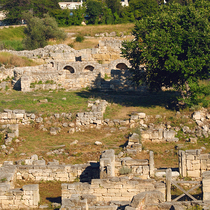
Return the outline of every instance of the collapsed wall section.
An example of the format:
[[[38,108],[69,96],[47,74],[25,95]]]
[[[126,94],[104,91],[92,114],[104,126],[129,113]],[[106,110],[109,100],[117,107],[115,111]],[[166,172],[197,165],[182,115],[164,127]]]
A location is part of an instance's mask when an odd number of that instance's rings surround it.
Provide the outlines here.
[[[180,174],[184,177],[188,176],[193,178],[197,178],[201,177],[202,173],[210,170],[210,154],[201,154],[201,150],[199,149],[195,149],[197,150],[188,150],[184,151],[180,150],[178,156],[179,154],[179,168]]]
[[[142,192],[156,190],[162,192],[165,196],[165,184],[160,182],[156,182],[156,181],[152,179],[148,180],[143,180],[139,178],[134,178],[130,180],[128,177],[112,177],[114,178],[104,179],[92,179],[91,184],[85,183],[77,183],[69,184],[65,183],[61,185],[62,187],[62,203],[64,199],[69,199],[75,195],[76,194],[80,196],[82,196],[86,194],[90,194],[96,196],[97,200],[98,201],[102,201],[106,202],[113,201],[131,201],[132,197],[137,194]]]
[[[38,208],[38,205],[40,200],[39,189],[39,185],[37,184],[29,185],[25,185],[20,189],[10,189],[10,185],[2,183],[0,185],[0,209],[19,209],[24,208],[22,209],[29,208]]]

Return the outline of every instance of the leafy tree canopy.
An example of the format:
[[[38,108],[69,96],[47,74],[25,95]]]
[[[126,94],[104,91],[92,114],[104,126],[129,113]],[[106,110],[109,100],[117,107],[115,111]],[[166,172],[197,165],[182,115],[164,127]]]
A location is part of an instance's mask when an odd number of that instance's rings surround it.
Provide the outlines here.
[[[105,0],[105,2],[108,8],[110,8],[113,14],[116,13],[119,15],[122,9],[122,4],[121,6],[120,0]]]
[[[144,17],[152,15],[156,13],[158,9],[158,5],[159,6],[156,0],[130,0],[129,5],[130,11],[133,11],[134,13],[135,18],[138,20],[139,20]]]
[[[24,11],[33,11],[33,14],[38,17],[43,17],[44,14],[50,12],[55,9],[59,9],[58,0],[11,0],[2,0],[2,5],[1,10],[7,11],[6,12],[6,21],[10,24],[18,23],[23,19],[23,15],[22,15]]]
[[[133,80],[138,84],[145,82],[151,90],[159,90],[163,87],[173,87],[181,92],[183,99],[190,99],[197,100],[196,90],[198,90],[198,80],[209,78],[210,68],[210,38],[209,13],[210,5],[208,1],[201,0],[183,7],[179,4],[169,4],[168,6],[162,5],[159,12],[153,16],[142,19],[136,23],[133,33],[136,39],[124,43],[122,51],[123,56],[130,60],[132,66],[132,70],[134,74]],[[146,65],[144,73],[141,72],[140,65]]]
[[[101,15],[102,14],[103,6],[102,2],[94,0],[88,0],[86,3],[86,13],[88,16],[88,23],[91,24],[97,24],[99,19],[99,15]]]
[[[27,22],[27,26],[24,31],[26,37],[23,41],[25,48],[30,50],[46,46],[49,39],[65,39],[66,35],[63,31],[58,29],[57,23],[54,18],[51,17],[47,14],[44,15],[44,18],[33,17],[33,16],[29,11],[28,13],[24,13],[23,15]]]

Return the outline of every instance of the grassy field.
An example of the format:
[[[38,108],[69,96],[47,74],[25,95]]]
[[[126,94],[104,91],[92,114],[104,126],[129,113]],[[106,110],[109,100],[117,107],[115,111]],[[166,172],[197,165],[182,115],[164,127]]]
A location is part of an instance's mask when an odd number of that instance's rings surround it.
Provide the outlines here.
[[[100,39],[100,38],[95,37],[95,34],[102,33],[109,33],[115,31],[117,36],[119,36],[121,31],[122,32],[126,35],[130,34],[134,26],[133,22],[128,24],[106,25],[99,25],[77,26],[72,26],[60,28],[63,30],[67,33],[69,33],[73,35],[67,37],[67,39],[63,41],[51,40],[50,39],[49,44],[67,44],[71,46],[75,49],[78,50],[87,48],[91,48],[95,47]],[[15,28],[11,27],[2,29],[0,29],[0,50],[4,48],[11,49],[19,50],[23,50],[22,41],[24,37],[24,28],[25,26]],[[92,36],[89,38],[85,38],[85,40],[81,42],[75,42],[75,37],[79,36],[77,35],[84,36]]]
[[[13,66],[17,67],[30,66],[35,66],[40,64],[36,62],[29,59],[25,57],[22,57],[8,53],[9,52],[0,52],[0,67],[3,64],[6,68],[15,67]]]
[[[79,92],[51,91],[42,91],[30,93],[24,93],[17,91],[10,90],[10,91],[0,93],[0,112],[4,109],[24,109],[29,113],[41,114],[44,119],[44,123],[49,120],[51,115],[55,113],[60,113],[64,112],[73,114],[72,120],[74,123],[76,112],[89,111],[87,104],[88,100],[103,99],[107,100],[111,104],[107,108],[103,118],[116,119],[129,119],[132,112],[144,112],[148,115],[154,116],[158,114],[164,116],[161,118],[151,118],[151,122],[155,124],[166,124],[169,120],[172,126],[179,126],[183,124],[193,128],[196,123],[192,120],[181,116],[188,115],[193,112],[188,110],[183,110],[179,118],[175,116],[176,111],[167,108],[167,102],[173,99],[174,93],[172,92],[153,93],[145,94],[127,93],[121,94],[114,92],[108,94],[100,92],[83,90]],[[20,135],[21,143],[12,145],[15,149],[15,153],[8,156],[1,156],[2,160],[10,159],[15,160],[22,153],[26,153],[27,156],[34,154],[44,157],[47,152],[55,149],[54,146],[65,145],[65,150],[69,155],[68,159],[65,154],[57,157],[60,161],[68,163],[83,163],[89,160],[98,160],[100,153],[105,149],[114,148],[118,154],[123,149],[122,147],[128,139],[129,133],[135,131],[129,128],[125,131],[113,132],[108,132],[102,129],[95,132],[95,129],[84,130],[84,132],[77,132],[73,134],[68,133],[68,128],[62,128],[61,132],[56,136],[51,136],[48,131],[40,131],[38,127],[34,125],[33,127],[29,126],[21,126],[20,131]],[[176,143],[166,143],[156,144],[148,142],[143,143],[144,152],[138,158],[148,158],[148,150],[154,150],[157,161],[156,166],[167,166],[174,167],[178,165],[175,147]],[[193,145],[185,142],[188,137],[179,132],[180,143],[184,144],[186,148],[195,148],[203,146],[207,141],[207,139],[201,139],[197,145]],[[64,119],[59,119],[56,125],[62,127],[62,123],[67,121]],[[75,140],[79,140],[78,146],[69,146]],[[93,143],[100,140],[104,145],[98,146]],[[48,103],[40,103],[40,99],[48,99]],[[46,160],[49,161],[55,158],[54,156],[50,157],[46,156]],[[210,153],[210,145],[205,147]],[[64,96],[67,100],[63,100]]]
[[[41,114],[44,119],[44,124],[47,128],[47,122],[50,121],[50,116],[55,113],[60,113],[64,112],[73,114],[72,121],[75,122],[75,116],[77,112],[90,111],[87,106],[88,100],[103,99],[107,100],[110,104],[107,108],[103,118],[128,120],[133,112],[144,112],[148,115],[153,115],[147,123],[152,123],[156,125],[165,124],[170,121],[173,127],[183,125],[189,126],[191,128],[195,127],[195,122],[191,119],[184,116],[191,116],[193,110],[188,109],[180,110],[181,114],[177,116],[174,107],[175,96],[178,94],[173,91],[168,91],[157,93],[147,93],[141,94],[134,92],[123,93],[115,92],[106,93],[102,92],[84,90],[68,92],[64,90],[56,91],[38,91],[27,93],[11,90],[0,91],[0,113],[5,109],[24,109],[28,113]],[[119,131],[117,126],[113,127],[117,130],[112,132],[102,128],[101,130],[90,129],[86,129],[82,132],[75,132],[73,135],[68,133],[69,128],[62,127],[62,123],[67,119],[59,119],[51,126],[57,126],[62,128],[60,133],[55,136],[50,135],[49,131],[42,131],[37,125],[33,123],[29,126],[20,125],[19,143],[13,142],[11,146],[14,150],[13,154],[0,155],[1,161],[26,159],[32,155],[36,154],[46,160],[47,162],[55,159],[60,161],[60,163],[73,164],[85,163],[88,161],[98,161],[102,151],[106,149],[114,149],[116,154],[122,151],[128,139],[130,133],[139,132],[138,128],[128,128],[124,131]],[[153,143],[149,141],[143,143],[143,149],[142,153],[130,156],[135,159],[148,159],[150,150],[154,151],[155,159],[155,167],[178,167],[177,143]],[[75,33],[74,37],[78,35],[87,36],[93,36],[97,33],[107,32],[108,33],[114,31],[118,34],[121,32],[130,33],[134,25],[132,24],[121,24],[123,25],[89,26],[77,26],[62,28],[68,33]],[[41,204],[56,202],[60,202],[61,190],[61,182],[39,182],[41,198]],[[206,148],[205,153],[210,153],[210,146],[208,138],[199,138],[197,144],[192,144],[185,141],[190,137],[180,130],[176,136],[180,138],[178,144],[182,144],[183,150],[190,149],[197,149],[204,146]],[[6,65],[21,66],[38,65],[27,59],[14,56],[4,53],[0,53],[0,63]],[[21,42],[23,35],[21,26],[19,29],[3,29],[0,34],[0,41],[5,40]],[[70,37],[63,43],[71,45],[78,49],[96,46],[100,39],[96,37],[88,38],[80,43],[76,42]],[[47,152],[63,148],[65,152],[60,155],[46,155]],[[21,187],[32,182],[21,181],[16,183],[16,187]],[[78,145],[70,145],[74,140],[78,140]],[[48,103],[40,103],[41,99],[47,99]],[[95,141],[100,141],[103,145],[94,145]],[[162,116],[162,118],[154,118],[157,114]],[[55,40],[50,40],[51,44],[57,43]],[[0,144],[4,144],[3,139],[1,139]]]
[[[172,92],[168,92],[139,94],[133,92],[121,94],[116,92],[105,93],[101,92],[83,90],[76,92],[55,91],[51,92],[47,91],[36,91],[32,93],[24,93],[11,90],[0,93],[0,102],[1,112],[4,108],[13,109],[24,109],[29,112],[41,113],[44,120],[44,126],[50,120],[49,116],[54,113],[73,112],[73,117],[72,121],[75,122],[75,113],[82,111],[89,111],[87,104],[88,100],[103,99],[107,100],[110,104],[107,108],[103,117],[113,119],[129,119],[132,112],[144,112],[148,115],[162,115],[162,119],[153,117],[149,122],[156,124],[166,124],[169,120],[173,126],[187,125],[191,127],[195,126],[195,122],[188,118],[181,116],[186,115],[190,115],[193,111],[185,110],[181,110],[181,115],[176,117],[176,111],[167,108],[168,102],[172,100],[176,93]],[[18,160],[27,158],[34,154],[36,154],[48,161],[55,159],[60,161],[60,163],[75,164],[85,163],[88,161],[98,161],[102,151],[106,149],[114,149],[117,155],[122,150],[127,141],[130,133],[139,132],[138,128],[129,128],[124,131],[118,131],[118,125],[115,132],[111,132],[104,129],[97,130],[93,129],[86,129],[82,132],[76,132],[72,134],[67,133],[69,128],[63,128],[62,124],[66,119],[56,121],[56,126],[62,127],[61,132],[55,136],[50,135],[48,131],[42,131],[34,124],[27,126],[20,126],[19,143],[12,142],[12,146],[15,152],[8,155],[0,155],[1,161],[8,160]],[[155,157],[155,167],[178,167],[178,159],[176,143],[153,143],[149,141],[143,143],[143,150],[140,154],[131,156],[134,159],[149,159],[149,150],[153,150]],[[60,202],[61,190],[61,182],[39,182],[41,200],[41,204],[47,204],[51,205],[52,202]],[[198,140],[198,144],[192,144],[185,141],[189,137],[181,131],[178,134],[179,140],[178,144],[183,144],[183,149],[195,149],[204,146],[206,147],[205,153],[210,152],[210,145],[206,144],[210,140],[203,138]],[[47,152],[63,148],[65,152],[60,155],[46,155]],[[35,182],[19,181],[16,184],[17,187],[21,187],[26,184]],[[40,103],[39,100],[48,98],[48,103]],[[74,140],[78,140],[78,145],[70,145]],[[100,141],[103,145],[94,145],[95,141]],[[61,100],[64,96],[67,100]]]

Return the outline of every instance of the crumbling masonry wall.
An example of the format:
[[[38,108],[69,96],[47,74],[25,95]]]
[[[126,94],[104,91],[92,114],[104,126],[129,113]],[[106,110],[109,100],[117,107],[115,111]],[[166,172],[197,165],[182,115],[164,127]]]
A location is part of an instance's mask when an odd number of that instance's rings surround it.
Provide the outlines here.
[[[199,149],[195,149],[197,150],[187,150],[185,151],[179,150],[179,168],[180,174],[184,177],[189,176],[187,177],[197,178],[201,177],[203,172],[208,171],[210,170],[210,154],[201,154],[201,150]]]
[[[97,197],[97,201],[106,201],[104,202],[113,201],[131,201],[132,197],[137,194],[143,192],[147,191],[156,190],[162,192],[165,196],[165,184],[160,182],[156,182],[156,181],[152,179],[148,180],[143,180],[139,178],[134,178],[130,180],[128,177],[113,177],[115,178],[103,179],[92,179],[91,184],[87,183],[77,183],[69,184],[65,183],[61,185],[62,187],[62,201],[65,199],[70,199],[72,195],[77,194],[81,196],[85,194],[89,194],[93,195]]]
[[[25,185],[21,188],[23,189],[10,189],[10,185],[2,183],[0,185],[0,209],[19,209],[34,208],[38,208],[38,206],[40,199],[39,190],[39,186],[38,184],[30,185]]]

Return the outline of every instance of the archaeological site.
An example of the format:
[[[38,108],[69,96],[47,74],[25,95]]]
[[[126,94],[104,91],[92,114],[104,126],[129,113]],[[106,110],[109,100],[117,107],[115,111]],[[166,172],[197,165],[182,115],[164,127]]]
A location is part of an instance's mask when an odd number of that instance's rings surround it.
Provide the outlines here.
[[[0,67],[0,87],[4,94],[1,99],[0,122],[1,138],[0,153],[1,157],[0,168],[0,209],[49,209],[72,210],[176,210],[210,209],[210,152],[209,142],[210,130],[210,111],[206,108],[201,108],[184,112],[180,110],[170,111],[164,107],[158,111],[152,105],[148,106],[145,101],[155,98],[155,94],[150,94],[145,85],[137,87],[131,82],[130,62],[121,56],[121,41],[112,37],[105,37],[100,39],[97,48],[77,50],[63,44],[49,46],[31,51],[18,51],[6,50],[11,54],[23,56],[42,63],[36,66],[5,68],[4,66]],[[74,91],[77,99],[72,110],[68,109],[71,98],[69,94]],[[18,95],[17,99],[8,98],[13,92]],[[137,108],[133,100],[143,104],[141,108]],[[43,190],[48,192],[47,199],[43,200]],[[79,97],[83,98],[85,106],[80,109],[81,104]],[[24,98],[25,108],[18,102]],[[158,98],[155,105],[161,104],[162,99]],[[10,86],[7,78],[12,78]],[[51,188],[41,187],[50,184]],[[47,115],[43,110],[48,109]],[[51,195],[53,191],[58,194]]]

